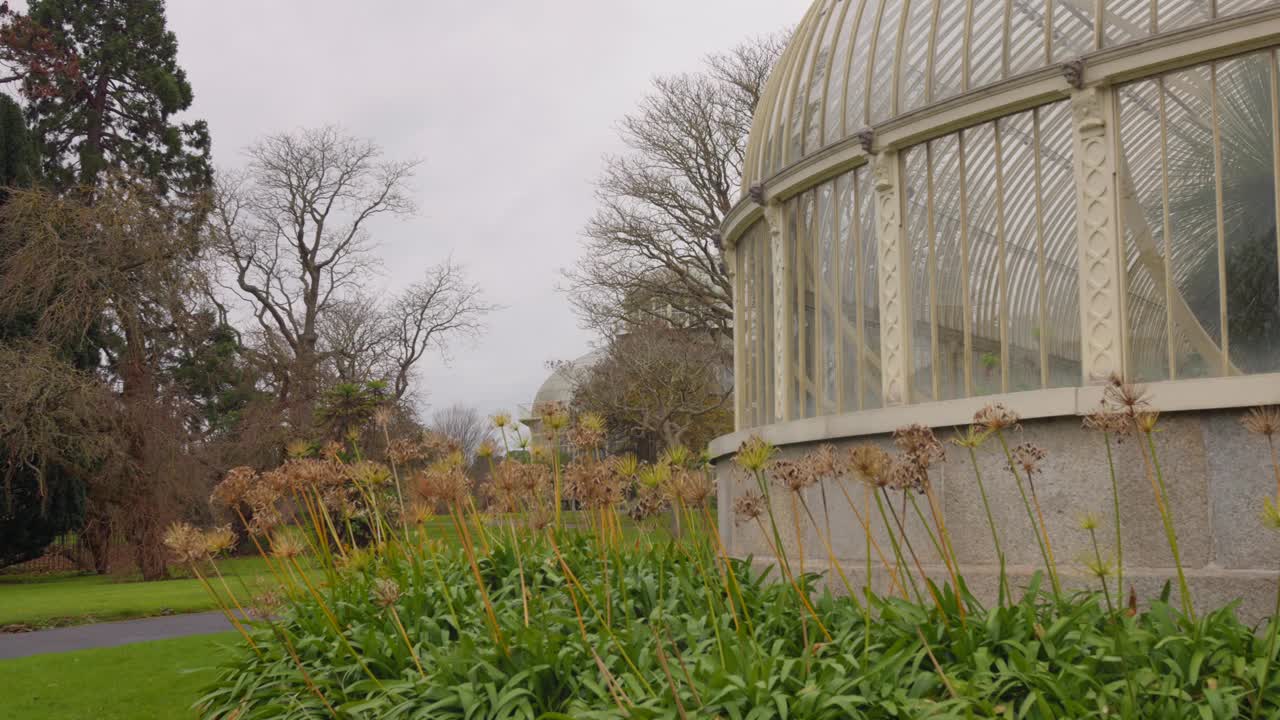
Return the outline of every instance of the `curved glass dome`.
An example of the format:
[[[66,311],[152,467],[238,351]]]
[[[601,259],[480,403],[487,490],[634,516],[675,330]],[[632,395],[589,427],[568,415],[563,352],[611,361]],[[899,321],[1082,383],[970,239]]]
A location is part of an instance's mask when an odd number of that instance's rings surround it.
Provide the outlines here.
[[[1145,38],[1274,4],[1274,0],[816,0],[797,28],[789,46],[769,80],[756,115],[742,183],[745,189],[790,165],[860,131],[945,100],[1035,70]]]
[[[1142,382],[1280,374],[1280,185],[1280,4],[1272,0],[816,0],[801,23],[765,88],[749,141],[744,187],[765,181],[765,193],[745,193],[743,203],[763,203],[754,213],[734,212],[724,234],[733,247],[739,428],[909,404],[1078,387],[1118,374]],[[1054,69],[1022,81],[1004,81],[1079,58],[1085,69],[1072,79]],[[867,126],[875,129],[872,150],[851,140]]]

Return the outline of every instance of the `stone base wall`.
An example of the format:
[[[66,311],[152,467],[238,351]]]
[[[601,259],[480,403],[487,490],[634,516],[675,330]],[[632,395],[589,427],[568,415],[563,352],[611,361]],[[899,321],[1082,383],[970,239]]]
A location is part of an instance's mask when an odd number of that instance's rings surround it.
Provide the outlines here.
[[[1276,496],[1276,481],[1265,439],[1246,432],[1239,424],[1240,410],[1213,410],[1163,414],[1154,441],[1167,488],[1181,555],[1197,609],[1212,609],[1239,599],[1242,616],[1255,620],[1273,612],[1280,569],[1280,532],[1264,528],[1261,518],[1264,498]],[[1083,566],[1093,552],[1088,533],[1079,527],[1086,512],[1098,517],[1097,534],[1104,556],[1115,552],[1112,482],[1102,435],[1083,429],[1078,416],[1025,421],[1021,430],[1006,434],[1011,445],[1029,441],[1049,453],[1035,482],[1055,558],[1066,586],[1099,585]],[[859,588],[866,573],[867,541],[862,519],[869,508],[872,533],[872,568],[877,591],[889,590],[881,555],[893,564],[893,552],[877,505],[862,483],[828,481],[805,490],[804,504],[775,486],[771,500],[791,565],[820,571],[828,566],[828,552],[804,505],[821,525],[830,524],[831,548],[852,585]],[[1112,447],[1119,495],[1126,589],[1132,585],[1141,601],[1157,596],[1166,581],[1173,580],[1173,602],[1177,602],[1176,573],[1150,479],[1137,444],[1143,439],[1131,437]],[[933,486],[968,585],[980,599],[994,599],[999,565],[968,450],[951,444],[952,429],[936,429],[947,446],[947,459],[931,471]],[[993,438],[975,452],[1015,592],[1042,563],[1035,534],[997,439]],[[756,523],[738,524],[731,511],[733,499],[755,485],[727,456],[717,463],[722,534],[731,553],[769,563],[774,555]],[[910,501],[905,505],[907,538],[927,570],[941,581],[946,571]],[[833,443],[841,451],[866,441],[894,451],[888,435],[844,439]],[[779,457],[798,457],[816,448],[816,443],[783,447]],[[903,494],[890,492],[896,513],[903,513]],[[843,582],[829,572],[827,582],[843,592]],[[921,495],[918,507],[927,519],[930,510]]]

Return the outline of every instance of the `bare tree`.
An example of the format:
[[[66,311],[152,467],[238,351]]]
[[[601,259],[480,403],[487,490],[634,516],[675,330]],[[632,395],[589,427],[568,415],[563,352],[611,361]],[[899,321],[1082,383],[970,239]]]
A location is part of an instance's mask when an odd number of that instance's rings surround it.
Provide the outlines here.
[[[389,374],[392,334],[383,309],[375,297],[362,293],[357,293],[349,298],[335,302],[320,322],[320,345],[339,382],[360,382],[384,378]]]
[[[681,444],[698,446],[731,428],[729,405],[732,390],[727,371],[729,349],[723,340],[700,332],[674,328],[663,322],[652,322],[610,339],[600,360],[589,367],[576,368],[568,364],[560,364],[574,388],[574,405],[582,409],[603,415],[611,427],[639,439],[647,438],[656,442],[659,449]]]
[[[621,121],[621,136],[632,152],[608,158],[597,191],[599,208],[585,228],[585,253],[574,268],[565,272],[572,302],[587,325],[607,332],[656,319],[725,333],[731,326],[731,284],[722,262],[718,238],[719,225],[737,197],[752,115],[765,81],[785,42],[782,35],[754,39],[726,53],[711,56],[703,72],[659,77],[637,111]]]
[[[288,377],[281,382],[281,395],[308,413],[318,393],[320,323],[326,311],[367,278],[371,265],[369,223],[380,215],[405,215],[415,210],[406,188],[417,163],[413,161],[385,161],[380,147],[370,141],[351,138],[332,126],[270,135],[247,149],[250,164],[246,173],[219,173],[211,237],[233,274],[232,289],[254,309],[254,315],[265,337],[287,348],[292,357]]]
[[[460,404],[455,404],[448,407],[436,410],[431,417],[428,428],[458,443],[468,464],[475,460],[477,451],[484,440],[491,438],[492,434],[491,424],[487,418],[475,408]]]
[[[428,269],[424,278],[393,299],[385,313],[392,365],[390,369],[392,394],[397,399],[402,398],[409,388],[414,366],[428,350],[433,349],[446,356],[450,342],[462,337],[474,337],[483,330],[483,317],[499,307],[485,302],[479,286],[469,282],[463,268],[450,261]]]

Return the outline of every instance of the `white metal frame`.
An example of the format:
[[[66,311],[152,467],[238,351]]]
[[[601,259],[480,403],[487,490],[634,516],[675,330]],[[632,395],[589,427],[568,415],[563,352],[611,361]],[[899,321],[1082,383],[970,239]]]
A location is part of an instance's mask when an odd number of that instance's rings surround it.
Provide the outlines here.
[[[842,114],[839,142],[816,149],[807,146],[807,130],[792,128],[796,93],[805,93],[799,123],[820,117],[819,146],[827,138],[826,107],[810,112],[807,99],[823,37],[834,38],[848,18],[853,28],[874,21],[878,37],[884,7],[864,18],[865,2],[854,13],[846,6],[836,16],[829,0],[818,0],[796,33],[804,40],[789,47],[766,89],[748,148],[747,178],[758,177],[771,166],[770,158],[782,158],[784,167],[757,186],[729,212],[722,233],[730,259],[737,239],[757,221],[767,223],[772,254],[774,420],[764,433],[807,440],[889,430],[911,399],[910,307],[906,286],[901,150],[985,122],[1066,98],[1071,103],[1079,248],[1083,387],[1008,394],[1009,404],[1025,407],[1027,417],[1077,413],[1107,377],[1126,370],[1123,252],[1119,244],[1128,211],[1116,178],[1120,168],[1116,102],[1112,88],[1116,84],[1280,44],[1280,6],[1272,6],[1111,47],[1101,47],[1102,15],[1098,13],[1095,45],[1073,78],[1059,66],[1048,66],[1009,78],[1007,48],[1003,56],[1003,81],[969,89],[967,69],[963,93],[896,116],[874,127],[872,143],[853,135]],[[795,327],[797,294],[792,264],[793,232],[807,232],[800,221],[787,215],[786,201],[867,163],[873,175],[880,309],[881,369],[885,409],[797,419],[792,335],[804,329]],[[1268,375],[1159,383],[1157,395],[1171,409],[1222,407],[1280,401],[1280,377]],[[911,405],[911,421],[946,424],[994,398],[990,396]],[[832,99],[831,69],[842,60],[828,58],[826,80],[819,80],[823,106]],[[736,307],[744,279],[734,274],[735,328],[742,327]],[[897,31],[902,33],[911,4],[928,0],[902,1]],[[934,6],[928,63],[933,63],[938,11]],[[895,67],[891,90],[895,112],[902,81]],[[735,434],[716,441],[716,447],[736,446]],[[853,63],[855,38],[849,38],[846,65]],[[1046,1],[1046,34],[1052,19],[1053,0]],[[1039,190],[1035,218],[1043,235]],[[735,350],[744,350],[742,333],[736,331]],[[793,137],[798,133],[800,157],[793,157]],[[1277,133],[1275,165],[1280,169],[1280,137]],[[869,118],[872,104],[868,92],[862,99]],[[867,57],[867,75],[874,64],[874,46]],[[736,415],[740,429],[744,421],[741,402]],[[1273,107],[1273,118],[1280,127],[1280,107]],[[933,100],[932,69],[926,96]],[[848,84],[838,98],[848,103]],[[1056,54],[1046,44],[1045,61]],[[901,38],[894,54],[901,61]]]

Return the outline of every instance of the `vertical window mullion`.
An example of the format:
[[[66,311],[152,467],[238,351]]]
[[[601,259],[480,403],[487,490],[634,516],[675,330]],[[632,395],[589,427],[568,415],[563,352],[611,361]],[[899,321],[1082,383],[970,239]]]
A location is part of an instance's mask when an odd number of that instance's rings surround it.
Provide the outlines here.
[[[995,175],[996,183],[996,224],[998,284],[997,306],[999,327],[1001,393],[1009,393],[1009,348],[1008,327],[1009,323],[1008,306],[1008,284],[1006,262],[1005,215],[1004,202],[1004,175],[1001,125],[998,120],[992,123],[994,131]]]
[[[974,396],[972,378],[972,317],[969,257],[970,253],[968,233],[968,193],[965,131],[959,131],[958,136],[958,163],[960,187],[960,219],[961,261],[963,352],[963,382],[965,397]]]
[[[865,171],[860,168],[854,170],[851,191],[851,200],[853,204],[851,219],[852,238],[851,245],[855,267],[856,287],[854,291],[855,306],[856,390],[858,410],[865,409],[865,341],[863,297],[865,293],[865,280],[861,231],[862,219],[861,215],[862,201],[859,191],[860,174]]]
[[[1040,374],[1041,388],[1048,388],[1050,372],[1049,345],[1050,337],[1047,304],[1048,300],[1047,263],[1045,244],[1045,228],[1043,212],[1042,150],[1041,129],[1041,112],[1039,108],[1032,111],[1033,137],[1034,205],[1035,203],[1038,301],[1038,345],[1040,361]]]
[[[1223,377],[1231,375],[1231,367],[1229,349],[1225,243],[1225,222],[1223,206],[1223,167],[1217,73],[1217,63],[1210,63],[1210,72],[1212,132],[1214,163],[1214,185],[1216,204],[1216,218],[1219,298],[1220,344],[1222,368]]]
[[[1173,320],[1174,286],[1175,281],[1174,258],[1172,251],[1172,227],[1170,209],[1168,162],[1167,102],[1165,81],[1163,77],[1156,79],[1158,102],[1161,172],[1162,234],[1164,238],[1164,247],[1165,265],[1164,270],[1167,353],[1169,368],[1169,379],[1177,379],[1177,358],[1175,325]]]
[[[941,399],[940,365],[941,355],[939,344],[937,282],[935,236],[935,214],[933,141],[926,143],[926,220],[927,244],[927,271],[929,287],[930,337],[932,397],[935,401]]]

